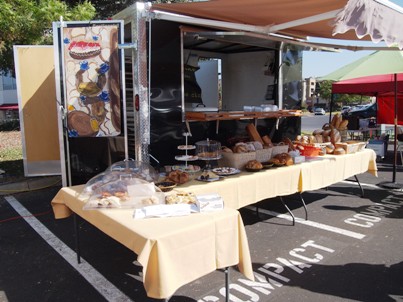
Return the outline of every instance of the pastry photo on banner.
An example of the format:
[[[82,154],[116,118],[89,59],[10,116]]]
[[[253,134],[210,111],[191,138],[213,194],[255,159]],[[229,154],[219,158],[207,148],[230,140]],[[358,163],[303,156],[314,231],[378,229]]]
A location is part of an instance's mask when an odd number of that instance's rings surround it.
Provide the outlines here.
[[[94,25],[79,27],[63,27],[64,65],[67,112],[68,137],[95,137],[116,136],[121,133],[120,78],[120,71],[118,47],[118,37],[119,25]]]

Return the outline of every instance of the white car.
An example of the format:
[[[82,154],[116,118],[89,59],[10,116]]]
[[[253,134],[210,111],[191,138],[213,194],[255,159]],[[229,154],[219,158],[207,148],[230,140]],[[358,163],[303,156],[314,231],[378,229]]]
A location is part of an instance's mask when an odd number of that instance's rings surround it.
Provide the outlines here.
[[[325,115],[326,112],[325,111],[323,108],[315,108],[314,113],[314,115]]]

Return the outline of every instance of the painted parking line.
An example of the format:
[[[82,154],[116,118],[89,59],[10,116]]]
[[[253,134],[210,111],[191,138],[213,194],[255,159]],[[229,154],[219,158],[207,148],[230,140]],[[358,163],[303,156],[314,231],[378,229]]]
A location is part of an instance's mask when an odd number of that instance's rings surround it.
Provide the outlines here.
[[[16,199],[12,196],[6,196],[5,199],[24,220],[59,254],[76,270],[108,301],[115,301],[120,302],[132,300],[124,294],[87,262],[82,257],[80,265],[77,262],[77,257],[75,252],[66,245],[47,228],[36,218]]]
[[[363,239],[366,235],[359,233],[347,230],[316,222],[309,220],[305,220],[301,218],[295,217],[295,222],[313,227],[331,232],[350,237],[357,239]],[[272,216],[279,218],[284,219],[291,221],[293,220],[291,216],[287,214],[283,214],[268,210],[260,208],[259,207],[259,212]],[[247,209],[255,212],[257,208],[250,206],[246,206]]]

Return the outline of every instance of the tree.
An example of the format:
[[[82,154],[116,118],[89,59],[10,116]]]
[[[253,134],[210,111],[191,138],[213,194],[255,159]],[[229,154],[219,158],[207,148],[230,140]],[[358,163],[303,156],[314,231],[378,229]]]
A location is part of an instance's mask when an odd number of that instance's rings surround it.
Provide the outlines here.
[[[109,0],[91,0],[92,5],[95,7],[97,12],[96,17],[97,19],[104,20],[110,18],[114,15],[138,1],[139,0],[117,0],[113,1]],[[170,3],[187,2],[191,2],[188,0],[153,0],[148,2],[157,3]],[[66,0],[65,2],[73,6],[77,5],[83,1],[79,0]]]
[[[366,103],[371,99],[367,96],[356,95],[350,94],[337,94],[337,98],[336,96],[334,101],[342,105],[346,105]],[[332,100],[331,99],[332,91],[332,81],[328,80],[324,80],[319,83],[319,93],[322,98],[328,101]]]
[[[68,6],[64,1],[56,0],[2,0],[0,3],[0,73],[14,73],[13,50],[13,45],[35,45],[52,44],[52,21],[60,21],[60,16],[65,21],[78,20],[76,21],[93,19],[96,13],[95,7],[87,0],[72,7]]]

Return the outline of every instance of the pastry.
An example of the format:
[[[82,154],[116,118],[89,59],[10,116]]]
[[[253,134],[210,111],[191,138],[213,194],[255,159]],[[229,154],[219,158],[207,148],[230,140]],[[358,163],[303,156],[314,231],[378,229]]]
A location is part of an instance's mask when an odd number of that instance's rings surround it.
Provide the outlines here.
[[[188,173],[177,170],[170,172],[168,176],[168,179],[178,184],[182,184],[187,182],[188,180],[189,182],[189,175]]]
[[[158,198],[154,196],[150,196],[150,197],[143,198],[141,201],[142,205],[146,206],[155,205],[160,203]]]
[[[251,160],[250,162],[249,160],[245,166],[245,168],[249,169],[258,170],[263,168],[263,166],[259,161],[255,160]]]
[[[196,198],[195,194],[190,192],[174,191],[173,193],[166,196],[165,199],[166,203],[169,204],[191,204],[196,203]]]
[[[274,157],[267,162],[271,163],[275,165],[280,165],[281,164],[279,159],[275,157]]]
[[[274,158],[277,158],[279,160],[280,164],[284,164],[288,166],[289,165],[293,165],[294,163],[292,157],[287,153],[281,153],[274,156]]]

